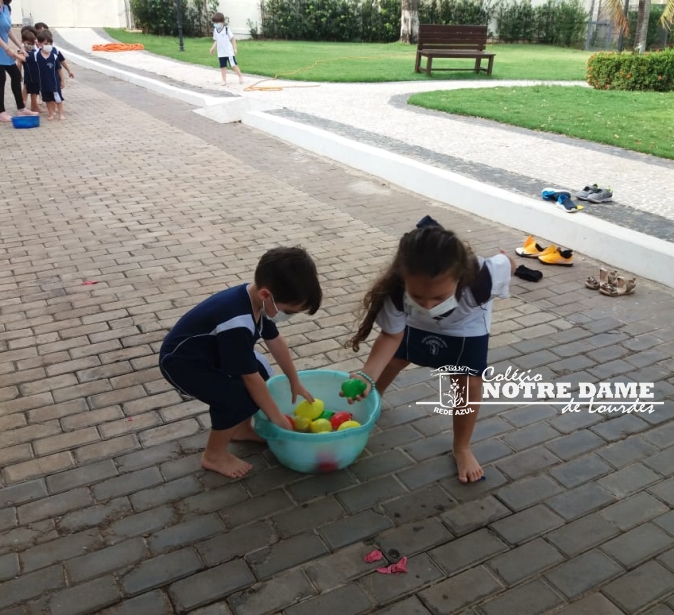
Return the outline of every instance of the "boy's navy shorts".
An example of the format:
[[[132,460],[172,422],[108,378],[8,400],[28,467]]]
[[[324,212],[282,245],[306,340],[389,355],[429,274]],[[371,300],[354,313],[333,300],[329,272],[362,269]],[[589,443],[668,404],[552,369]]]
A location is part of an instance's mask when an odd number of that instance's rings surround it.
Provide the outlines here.
[[[41,92],[40,91],[39,83],[35,83],[27,82],[25,83],[26,87],[26,90],[27,94],[32,95],[37,95]]]
[[[413,328],[406,327],[401,343],[394,357],[408,361],[416,365],[435,369],[446,366],[469,368],[472,375],[481,376],[487,367],[487,361],[489,334],[473,337],[460,337],[443,335]]]
[[[42,91],[41,95],[43,102],[51,102],[62,103],[64,100],[62,94],[60,90],[52,92],[53,91]]]
[[[219,60],[220,68],[225,68],[228,66],[234,67],[237,66],[236,60],[236,56],[226,56],[222,57],[219,57]]]
[[[219,370],[217,366],[208,362],[187,360],[179,357],[168,356],[160,359],[160,370],[165,379],[183,394],[195,398],[208,405],[213,430],[224,430],[234,427],[254,415],[260,409],[250,395],[241,376],[229,376]],[[256,352],[259,373],[266,382],[272,374],[272,369],[262,355]]]

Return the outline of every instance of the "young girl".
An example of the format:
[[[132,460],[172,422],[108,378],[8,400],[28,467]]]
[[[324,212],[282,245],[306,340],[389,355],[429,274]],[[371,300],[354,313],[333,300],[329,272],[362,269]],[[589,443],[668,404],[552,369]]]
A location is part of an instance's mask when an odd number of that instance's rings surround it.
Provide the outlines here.
[[[362,396],[349,399],[349,403],[363,399],[374,385],[382,395],[400,372],[411,363],[420,366],[434,368],[450,366],[472,374],[460,377],[467,393],[471,412],[453,415],[453,453],[458,469],[459,480],[465,483],[480,480],[484,473],[471,451],[470,442],[477,418],[481,396],[482,375],[486,367],[493,297],[508,297],[510,280],[516,264],[504,253],[488,258],[477,257],[452,231],[445,229],[427,215],[415,229],[402,237],[392,263],[364,297],[365,317],[356,334],[346,345],[357,351],[360,343],[367,339],[375,323],[382,329],[362,370],[352,375],[366,381],[368,386]]]

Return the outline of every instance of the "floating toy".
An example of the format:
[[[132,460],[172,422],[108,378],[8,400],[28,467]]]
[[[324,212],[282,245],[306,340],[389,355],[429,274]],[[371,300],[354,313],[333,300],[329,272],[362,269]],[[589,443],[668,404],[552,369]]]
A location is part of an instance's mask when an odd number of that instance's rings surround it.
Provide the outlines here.
[[[362,425],[358,422],[353,420],[349,420],[340,424],[337,431],[341,431],[346,429],[359,427]]]
[[[342,384],[341,389],[343,393],[346,398],[352,399],[364,393],[367,387],[366,383],[361,380],[356,378],[353,378],[346,381]]]
[[[293,420],[294,426],[295,431],[301,432],[305,432],[309,431],[309,427],[312,421],[306,417],[300,416],[294,416],[292,420]]]
[[[294,413],[297,416],[305,417],[311,420],[314,420],[320,417],[324,410],[324,405],[323,401],[319,399],[315,399],[313,403],[311,403],[305,400],[299,403],[296,407]]]
[[[353,419],[353,415],[348,412],[337,412],[332,416],[330,420],[333,430],[337,430],[343,422],[349,421]]]
[[[319,418],[313,421],[312,421],[309,428],[312,433],[316,433],[331,432],[332,430],[332,426],[328,420]]]

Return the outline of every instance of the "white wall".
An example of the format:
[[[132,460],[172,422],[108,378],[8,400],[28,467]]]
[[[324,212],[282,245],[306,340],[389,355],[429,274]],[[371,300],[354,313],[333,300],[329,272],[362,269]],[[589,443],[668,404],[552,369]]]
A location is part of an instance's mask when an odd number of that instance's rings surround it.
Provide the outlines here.
[[[24,18],[32,18],[32,23],[39,22],[46,22],[51,28],[64,27],[127,27],[126,0],[12,0],[12,19],[14,23],[22,23]]]
[[[22,24],[24,18],[32,18],[32,23],[41,21],[54,28],[63,27],[109,27],[126,28],[128,0],[12,0],[12,19],[15,24]],[[250,29],[248,19],[259,25],[260,19],[259,0],[220,0],[220,11],[230,19],[229,24],[238,39],[249,38]]]

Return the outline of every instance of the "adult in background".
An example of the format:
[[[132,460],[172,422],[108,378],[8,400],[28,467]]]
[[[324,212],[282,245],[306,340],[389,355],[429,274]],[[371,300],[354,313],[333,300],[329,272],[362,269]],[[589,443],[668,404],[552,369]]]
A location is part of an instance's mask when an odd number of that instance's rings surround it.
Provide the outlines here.
[[[24,55],[23,46],[11,31],[12,24],[10,4],[12,0],[0,0],[0,122],[11,122],[11,117],[6,111],[4,103],[6,76],[9,75],[11,83],[11,88],[15,98],[18,115],[39,115],[27,109],[23,101],[21,81],[21,72],[16,63],[16,59],[23,59]],[[10,45],[10,41],[14,44],[14,49]]]

